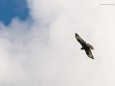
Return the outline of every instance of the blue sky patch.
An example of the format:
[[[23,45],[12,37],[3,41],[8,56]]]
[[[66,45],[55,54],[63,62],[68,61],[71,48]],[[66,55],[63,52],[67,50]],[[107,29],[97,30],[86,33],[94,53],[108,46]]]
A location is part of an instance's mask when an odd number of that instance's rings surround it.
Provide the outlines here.
[[[29,9],[27,8],[27,4],[26,0],[0,0],[0,22],[3,22],[5,25],[9,25],[11,21],[14,17],[19,17],[19,19],[24,20],[26,20],[28,18],[29,14]]]

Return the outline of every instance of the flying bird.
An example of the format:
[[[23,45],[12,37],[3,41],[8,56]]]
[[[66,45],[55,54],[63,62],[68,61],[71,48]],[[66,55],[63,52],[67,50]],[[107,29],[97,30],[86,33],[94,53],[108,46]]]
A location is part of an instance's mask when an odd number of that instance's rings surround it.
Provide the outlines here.
[[[86,53],[88,57],[94,59],[94,58],[92,54],[91,49],[94,50],[93,46],[88,43],[87,43],[76,33],[75,32],[75,36],[77,40],[81,45],[82,46],[81,50],[85,50]]]

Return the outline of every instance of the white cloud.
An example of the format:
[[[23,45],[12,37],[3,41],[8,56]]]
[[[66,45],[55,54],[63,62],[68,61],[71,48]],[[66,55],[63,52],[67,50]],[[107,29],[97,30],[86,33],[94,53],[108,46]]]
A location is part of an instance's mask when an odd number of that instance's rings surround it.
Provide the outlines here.
[[[16,18],[13,20],[10,26],[4,26],[1,22],[0,27],[1,28],[0,33],[0,86],[11,86],[9,85],[16,86],[101,86],[99,85],[108,86],[114,86],[114,75],[115,77],[114,68],[114,41],[115,43],[114,36],[114,24],[115,14],[114,10],[115,6],[114,5],[110,6],[104,6],[98,5],[104,1],[88,0],[49,0],[28,0],[30,11],[31,16],[34,21],[31,25],[29,20],[24,22]],[[80,34],[85,40],[93,45],[95,49],[93,52],[95,59],[93,60],[87,57],[84,51],[80,51],[80,44],[76,40],[74,36],[75,32],[76,33]]]

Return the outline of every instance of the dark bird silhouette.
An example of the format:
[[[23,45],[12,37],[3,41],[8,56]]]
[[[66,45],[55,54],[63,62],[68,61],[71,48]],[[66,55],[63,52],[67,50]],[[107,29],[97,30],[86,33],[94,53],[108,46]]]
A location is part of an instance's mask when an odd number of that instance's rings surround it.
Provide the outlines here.
[[[88,57],[89,57],[93,59],[94,59],[93,54],[92,56],[91,48],[93,51],[94,47],[93,49],[92,45],[90,45],[90,44],[85,42],[76,32],[75,35],[75,36],[77,40],[82,46],[81,50],[85,50],[86,53]]]

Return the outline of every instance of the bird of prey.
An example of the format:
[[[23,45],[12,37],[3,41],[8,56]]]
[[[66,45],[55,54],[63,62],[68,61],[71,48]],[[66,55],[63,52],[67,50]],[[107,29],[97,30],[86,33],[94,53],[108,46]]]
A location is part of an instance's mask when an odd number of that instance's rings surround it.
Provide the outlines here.
[[[94,59],[93,54],[92,56],[91,48],[93,51],[94,47],[93,49],[92,45],[90,45],[90,44],[85,42],[76,32],[75,35],[75,36],[77,40],[82,46],[81,50],[85,50],[86,53],[88,57]]]

